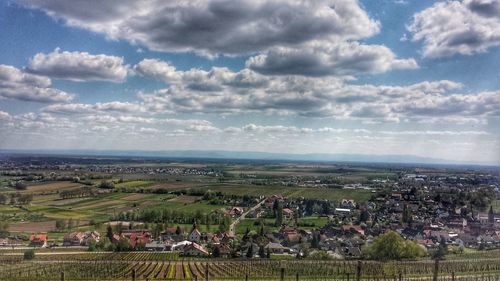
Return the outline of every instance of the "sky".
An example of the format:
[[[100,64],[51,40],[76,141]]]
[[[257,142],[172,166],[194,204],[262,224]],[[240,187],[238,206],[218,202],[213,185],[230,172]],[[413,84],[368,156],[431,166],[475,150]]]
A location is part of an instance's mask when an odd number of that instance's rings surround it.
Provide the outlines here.
[[[193,1],[129,0],[9,0],[0,2],[0,149],[189,150],[258,151],[262,152],[388,155],[411,155],[474,163],[500,163],[500,0],[429,1],[425,0],[320,0],[312,1],[284,0],[215,0]]]

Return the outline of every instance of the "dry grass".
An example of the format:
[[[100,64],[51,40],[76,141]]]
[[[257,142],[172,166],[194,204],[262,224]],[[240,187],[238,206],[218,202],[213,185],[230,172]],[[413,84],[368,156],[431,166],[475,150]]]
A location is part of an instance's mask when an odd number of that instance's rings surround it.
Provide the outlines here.
[[[43,222],[28,222],[14,223],[10,224],[9,229],[9,231],[14,232],[46,232],[51,231],[55,229],[55,221],[45,221]]]
[[[132,194],[134,195],[130,195],[122,198],[121,200],[124,200],[131,201],[143,199],[143,198],[147,196],[143,194]]]
[[[79,187],[82,185],[81,184],[68,181],[63,181],[59,182],[55,182],[43,184],[28,186],[28,188],[24,191],[27,192],[41,192],[54,191],[73,188]]]
[[[176,202],[189,203],[193,203],[201,198],[200,196],[199,196],[181,195],[177,197],[169,200],[168,201]]]

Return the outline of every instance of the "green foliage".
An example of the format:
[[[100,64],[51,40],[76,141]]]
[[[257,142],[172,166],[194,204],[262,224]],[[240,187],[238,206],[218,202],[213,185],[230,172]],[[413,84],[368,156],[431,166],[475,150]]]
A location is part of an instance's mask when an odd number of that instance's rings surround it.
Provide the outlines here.
[[[114,189],[114,184],[111,182],[104,180],[98,185],[99,188],[106,189]]]
[[[490,206],[495,198],[495,193],[493,188],[491,187],[481,187],[476,191],[468,194],[470,203],[474,209],[483,211],[489,206]]]
[[[127,238],[123,237],[122,236],[118,242],[115,246],[116,246],[115,251],[121,252],[124,251],[129,251],[131,250],[129,240]]]
[[[374,240],[373,244],[363,249],[364,254],[371,259],[383,261],[396,260],[409,259],[413,259],[424,256],[426,254],[426,250],[417,244],[415,242],[403,239],[400,235],[393,231],[390,231],[386,233],[378,236]]]
[[[443,258],[448,252],[448,249],[446,244],[446,240],[442,237],[439,244],[438,248],[432,252],[431,251],[431,256],[433,259],[437,259],[439,260]]]
[[[28,249],[30,250],[25,251],[23,256],[24,256],[25,261],[26,260],[33,260],[35,257],[35,251],[32,249]]]
[[[220,251],[219,247],[216,246],[216,248],[215,246],[212,252],[212,257],[216,258],[220,257]]]
[[[309,256],[310,259],[319,260],[327,260],[331,259],[331,256],[325,251],[313,251]]]

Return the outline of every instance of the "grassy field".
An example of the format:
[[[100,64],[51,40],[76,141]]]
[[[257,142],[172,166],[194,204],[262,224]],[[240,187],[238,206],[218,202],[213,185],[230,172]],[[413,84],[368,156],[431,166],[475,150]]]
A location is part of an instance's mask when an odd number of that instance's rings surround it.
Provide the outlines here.
[[[275,186],[244,185],[243,185],[221,184],[208,187],[211,191],[220,192],[229,195],[239,195],[262,196],[283,195],[281,196],[296,198],[303,197],[307,199],[318,199],[318,198],[336,201],[342,200],[344,198],[348,198],[353,199],[359,202],[367,201],[373,194],[370,190],[356,189],[319,188],[303,188],[297,187]]]
[[[134,180],[130,180],[132,181],[127,181],[120,183],[115,184],[115,187],[118,188],[124,188],[141,187],[147,187],[152,185],[156,183],[153,181]]]
[[[236,233],[241,235],[245,233],[247,229],[251,231],[260,232],[261,223],[265,224],[264,225],[264,229],[268,232],[276,231],[280,228],[275,226],[275,219],[271,218],[261,219],[247,218],[242,220],[237,224],[236,229]],[[311,216],[309,217],[299,218],[298,222],[301,229],[308,230],[321,227],[328,223],[328,217],[317,217]],[[290,221],[284,221],[292,226],[295,223],[293,219]],[[309,226],[300,226],[305,224]]]
[[[495,213],[500,213],[500,200],[493,200],[492,205]]]

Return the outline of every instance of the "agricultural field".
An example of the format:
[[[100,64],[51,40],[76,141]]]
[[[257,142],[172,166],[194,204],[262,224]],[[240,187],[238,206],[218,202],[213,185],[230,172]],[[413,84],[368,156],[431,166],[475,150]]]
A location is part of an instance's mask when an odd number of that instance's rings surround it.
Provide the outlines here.
[[[203,280],[208,272],[209,280],[240,280],[246,276],[251,280],[278,280],[283,271],[286,280],[296,280],[297,276],[302,280],[315,280],[319,279],[338,280],[354,279],[358,273],[363,280],[395,279],[406,280],[431,277],[434,269],[434,261],[389,262],[385,263],[368,261],[330,261],[257,259],[247,260],[211,260],[191,258],[187,259],[177,256],[158,253],[137,253],[118,253],[108,254],[100,253],[44,255],[38,254],[35,259],[29,262],[21,262],[20,256],[6,255],[0,255],[0,280],[25,280],[29,279],[44,280],[59,280],[62,271],[67,280],[95,280],[99,279],[118,280],[131,280],[135,274],[136,280],[191,280],[196,279]],[[476,259],[440,261],[438,272],[441,280],[450,280],[455,277],[459,280],[466,280],[472,274],[481,274],[482,279],[477,276],[473,280],[498,280],[500,269],[500,258]]]
[[[244,234],[247,229],[251,231],[259,232],[262,224],[267,232],[277,231],[280,227],[275,226],[275,219],[269,218],[265,219],[245,218],[237,225],[236,230],[236,234]],[[298,224],[301,229],[308,230],[321,227],[328,223],[328,217],[315,217],[311,216],[297,219]],[[294,225],[295,221],[289,221],[290,225]]]
[[[229,195],[246,195],[259,197],[260,196],[264,196],[281,195],[285,197],[295,198],[316,199],[321,198],[335,201],[339,201],[345,198],[353,199],[359,202],[364,202],[371,198],[373,193],[371,190],[359,189],[324,188],[316,187],[303,187],[271,186],[247,185],[221,184],[208,187],[207,188],[215,192],[220,192]]]
[[[499,213],[500,213],[500,200],[495,200],[492,202],[492,206],[494,210],[494,212]]]

